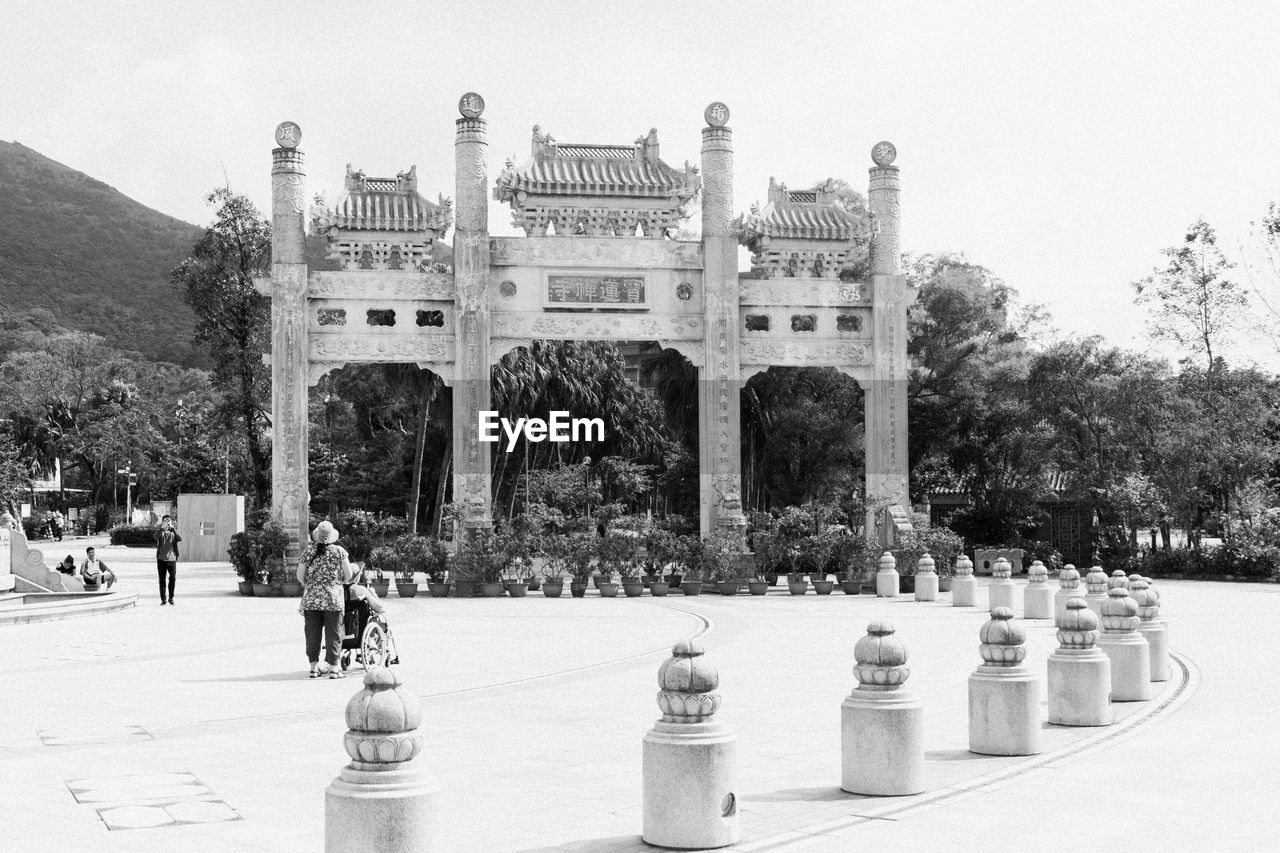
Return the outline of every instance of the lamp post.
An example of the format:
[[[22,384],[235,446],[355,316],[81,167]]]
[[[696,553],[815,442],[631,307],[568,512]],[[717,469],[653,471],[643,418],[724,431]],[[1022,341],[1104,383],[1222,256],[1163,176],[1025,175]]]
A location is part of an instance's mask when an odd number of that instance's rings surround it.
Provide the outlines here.
[[[136,482],[131,471],[131,463],[121,469],[117,469],[117,474],[124,474],[126,478],[126,523],[131,525],[132,521],[131,486]]]
[[[583,460],[584,472],[584,492],[586,503],[586,515],[589,520],[591,516],[590,509],[589,467],[591,462],[591,456],[584,456]]]

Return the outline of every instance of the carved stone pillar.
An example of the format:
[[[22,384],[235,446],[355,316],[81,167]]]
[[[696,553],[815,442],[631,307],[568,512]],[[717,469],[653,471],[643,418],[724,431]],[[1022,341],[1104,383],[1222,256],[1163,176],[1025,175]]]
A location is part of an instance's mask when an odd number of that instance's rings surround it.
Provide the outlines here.
[[[277,147],[272,151],[272,263],[271,290],[272,350],[271,355],[272,411],[272,514],[295,538],[295,544],[286,554],[286,560],[296,559],[298,549],[308,536],[308,389],[307,380],[308,337],[305,313],[307,266],[305,260],[305,224],[306,194],[303,154],[297,147],[302,133],[296,124],[284,121],[276,130]]]
[[[454,254],[454,274],[456,289],[456,366],[453,384],[453,499],[465,508],[463,519],[464,531],[493,527],[491,507],[491,452],[489,446],[478,441],[478,412],[492,409],[489,362],[490,314],[484,290],[490,271],[488,216],[488,198],[486,122],[481,118],[485,102],[477,95],[469,92],[460,99],[455,141],[456,191]]]
[[[705,325],[704,366],[699,369],[700,530],[704,536],[720,527],[741,532],[745,526],[741,503],[740,422],[740,391],[739,290],[737,264],[737,240],[732,231],[733,189],[732,130],[725,126],[729,116],[727,107],[717,102],[708,107],[705,114],[708,126],[702,129],[701,163],[703,176],[702,235],[704,249]]]
[[[868,201],[876,229],[871,246],[874,358],[871,380],[865,390],[865,459],[868,529],[876,529],[879,547],[892,547],[895,526],[891,506],[909,514],[907,430],[907,393],[908,375],[906,311],[917,295],[901,274],[899,230],[900,213],[898,168],[891,165],[896,153],[891,143],[881,142],[872,149],[876,166],[870,169]]]

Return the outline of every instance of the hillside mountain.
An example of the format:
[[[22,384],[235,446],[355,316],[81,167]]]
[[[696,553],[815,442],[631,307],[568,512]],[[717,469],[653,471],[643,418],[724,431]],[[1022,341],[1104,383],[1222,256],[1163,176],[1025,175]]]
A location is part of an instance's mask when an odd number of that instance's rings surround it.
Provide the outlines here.
[[[107,185],[20,144],[0,141],[0,311],[7,315],[44,307],[64,326],[96,332],[121,349],[140,352],[151,358],[192,366],[207,361],[192,341],[193,314],[169,280],[169,272],[183,259],[203,229],[147,208]]]
[[[58,326],[101,333],[113,347],[186,366],[208,366],[208,355],[193,342],[194,316],[168,275],[185,257],[204,229],[160,213],[131,199],[107,185],[18,143],[0,142],[0,318],[46,309]],[[307,240],[307,260],[313,269],[336,269],[336,262],[326,259],[326,240],[312,237]],[[452,264],[451,247],[440,243],[432,254],[435,261]]]

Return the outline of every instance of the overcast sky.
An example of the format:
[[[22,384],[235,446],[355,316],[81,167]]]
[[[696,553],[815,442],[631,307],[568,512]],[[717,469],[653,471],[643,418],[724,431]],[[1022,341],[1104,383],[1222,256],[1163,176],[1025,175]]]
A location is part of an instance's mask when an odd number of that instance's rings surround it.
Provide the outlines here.
[[[1197,216],[1206,216],[1233,259],[1270,202],[1280,199],[1280,3],[1272,2],[978,3],[668,3],[316,2],[5,2],[0,37],[0,139],[19,141],[169,215],[202,224],[210,218],[202,196],[225,180],[268,210],[272,129],[285,118],[301,124],[310,190],[337,196],[348,161],[372,175],[391,175],[416,163],[423,194],[453,196],[453,136],[458,96],[472,89],[487,99],[491,179],[510,155],[523,162],[535,122],[564,142],[627,143],[656,126],[667,163],[698,162],[703,108],[714,99],[729,104],[735,136],[735,207],[763,198],[771,175],[795,188],[834,175],[865,189],[870,147],[883,138],[896,144],[902,181],[903,247],[915,252],[962,250],[1019,290],[1024,301],[1046,303],[1063,333],[1102,333],[1115,343],[1144,347],[1142,314],[1133,304],[1130,282],[1145,275]],[[509,216],[494,204],[490,230],[510,234]],[[1258,342],[1246,354],[1276,364]]]

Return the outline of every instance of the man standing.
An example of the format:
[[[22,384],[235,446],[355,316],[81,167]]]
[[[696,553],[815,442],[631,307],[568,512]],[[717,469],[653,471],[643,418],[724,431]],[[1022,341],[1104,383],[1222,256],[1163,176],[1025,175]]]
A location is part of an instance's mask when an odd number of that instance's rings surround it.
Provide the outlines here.
[[[164,515],[157,536],[157,564],[159,587],[162,606],[166,604],[173,605],[173,600],[176,581],[177,561],[179,557],[178,544],[182,538],[174,529],[171,516]],[[166,576],[167,578],[167,599],[166,596]]]

